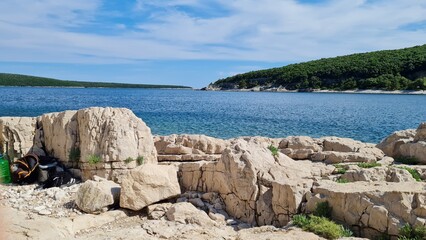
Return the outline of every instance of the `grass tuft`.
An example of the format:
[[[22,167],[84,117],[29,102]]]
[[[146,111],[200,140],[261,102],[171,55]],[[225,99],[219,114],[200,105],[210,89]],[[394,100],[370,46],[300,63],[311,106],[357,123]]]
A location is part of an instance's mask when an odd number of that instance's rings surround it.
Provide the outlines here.
[[[372,163],[358,163],[357,166],[363,168],[372,168],[382,166],[380,163],[374,162],[370,162]]]
[[[411,225],[407,224],[405,224],[399,231],[399,235],[398,240],[421,240],[426,239],[426,227],[424,226],[417,226],[413,228]]]
[[[139,166],[143,164],[144,164],[144,157],[142,156],[138,156],[136,159],[137,165]]]
[[[348,237],[352,235],[352,233],[350,230],[346,229],[341,225],[337,224],[334,222],[326,218],[313,215],[306,216],[304,215],[295,215],[293,218],[293,224],[303,229],[303,230],[312,232],[328,239],[337,239],[341,237]]]
[[[348,180],[343,178],[340,178],[335,181],[338,183],[343,183],[341,184],[345,183],[349,183],[349,181]]]
[[[96,164],[100,162],[101,162],[101,157],[97,155],[93,154],[91,155],[89,155],[87,159],[88,163],[91,164]]]
[[[79,161],[81,156],[80,149],[76,147],[73,148],[72,147],[69,153],[69,160],[72,162],[77,162]]]
[[[420,173],[416,170],[412,168],[404,166],[403,167],[399,167],[397,168],[403,169],[409,172],[415,180],[419,182],[421,181],[421,177]]]
[[[274,155],[274,157],[278,156],[278,148],[277,148],[271,144],[271,145],[268,146],[268,148],[271,152],[273,157]]]
[[[128,164],[132,162],[133,161],[135,161],[133,158],[129,157],[123,161],[127,164]]]

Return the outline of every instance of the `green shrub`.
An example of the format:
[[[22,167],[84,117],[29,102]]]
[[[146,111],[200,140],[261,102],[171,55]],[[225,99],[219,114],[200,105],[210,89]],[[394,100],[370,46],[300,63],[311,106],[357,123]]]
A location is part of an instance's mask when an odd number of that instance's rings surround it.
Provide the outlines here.
[[[371,162],[373,163],[358,163],[357,166],[363,168],[372,168],[376,167],[381,166],[381,164],[376,162]]]
[[[420,162],[414,157],[397,157],[396,159],[395,157],[395,162],[398,162],[403,164],[412,165],[416,165]]]
[[[97,155],[92,154],[94,155],[89,155],[87,159],[88,163],[91,164],[96,164],[100,162],[101,162],[101,157]]]
[[[343,178],[340,178],[335,181],[338,183],[349,183],[349,181],[348,180]]]
[[[309,218],[305,215],[301,214],[299,215],[294,215],[292,220],[294,225],[298,226],[298,227],[302,228],[306,227],[309,223]]]
[[[405,167],[406,166],[402,167],[398,167],[401,169],[407,170],[412,176],[416,181],[421,181],[421,177],[420,173],[416,170],[409,167]]]
[[[324,201],[326,202],[321,202],[317,203],[316,207],[313,213],[316,216],[329,218],[330,220],[331,216],[332,208],[329,204],[328,201]]]
[[[127,164],[128,164],[132,162],[133,161],[135,161],[133,158],[129,157],[123,161]]]
[[[405,224],[399,231],[399,240],[421,240],[426,239],[426,227],[424,226],[418,226],[413,228],[413,227],[408,224]]]
[[[138,166],[143,164],[144,162],[144,157],[142,156],[138,156],[136,159],[136,161],[138,165]]]
[[[334,222],[326,218],[312,215],[307,216],[301,215],[295,215],[293,218],[293,224],[303,229],[303,230],[312,232],[328,239],[336,239],[342,237],[348,237],[352,235],[352,233],[350,230],[346,229],[341,225],[337,224]]]
[[[75,162],[79,161],[81,156],[80,149],[78,148],[71,148],[69,155],[69,159],[71,162]]]
[[[272,145],[268,146],[268,148],[271,152],[273,157],[274,155],[274,157],[278,156],[278,148],[275,147],[271,144]]]

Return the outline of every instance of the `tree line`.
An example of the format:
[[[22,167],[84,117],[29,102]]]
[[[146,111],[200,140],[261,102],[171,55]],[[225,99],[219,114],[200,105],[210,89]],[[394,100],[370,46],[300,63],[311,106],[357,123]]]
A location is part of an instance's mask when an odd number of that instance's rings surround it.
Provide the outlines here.
[[[222,89],[243,88],[251,88],[255,86],[270,86],[275,87],[282,86],[289,90],[304,89],[323,89],[340,90],[363,89],[394,90],[426,90],[426,45],[422,45],[409,48],[394,50],[387,50],[365,53],[355,54],[330,58],[326,58],[302,63],[292,64],[277,68],[255,71],[237,75],[216,81],[213,85]]]
[[[186,86],[168,85],[137,84],[116,83],[98,82],[69,81],[55,79],[17,74],[4,73],[0,73],[0,86],[19,86],[21,87],[26,86],[30,86],[34,87],[38,86],[43,87],[71,87],[94,88],[191,88]]]

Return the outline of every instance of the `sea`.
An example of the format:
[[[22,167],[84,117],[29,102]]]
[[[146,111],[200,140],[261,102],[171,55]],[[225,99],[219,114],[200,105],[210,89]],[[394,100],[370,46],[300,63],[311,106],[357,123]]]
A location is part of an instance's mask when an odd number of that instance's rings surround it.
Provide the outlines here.
[[[426,121],[426,95],[364,94],[332,93],[293,93],[271,92],[232,92],[162,89],[122,89],[100,88],[52,88],[30,87],[0,87],[0,116],[38,116],[46,113],[73,110],[96,106],[129,108],[149,126],[153,134],[158,135],[183,134],[201,134],[226,139],[244,136],[262,136],[276,138],[301,135],[315,137],[330,136],[347,137],[365,142],[378,143],[394,131],[412,128],[417,128],[420,123]]]

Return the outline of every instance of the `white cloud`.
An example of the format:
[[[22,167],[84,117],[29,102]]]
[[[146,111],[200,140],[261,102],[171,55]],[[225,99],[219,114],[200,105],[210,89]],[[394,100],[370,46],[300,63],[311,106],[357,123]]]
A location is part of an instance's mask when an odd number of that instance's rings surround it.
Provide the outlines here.
[[[112,63],[148,59],[212,59],[292,62],[364,51],[405,47],[422,44],[426,38],[426,30],[409,31],[400,27],[413,23],[426,21],[426,2],[414,0],[382,0],[376,1],[354,0],[330,0],[320,4],[302,4],[294,0],[240,0],[236,1],[220,0],[167,0],[163,1],[137,0],[129,12],[138,10],[149,14],[147,18],[134,18],[133,23],[104,23],[96,17],[102,14],[102,1],[69,0],[1,0],[0,5],[0,61],[76,62],[108,62]],[[120,30],[113,34],[102,34],[95,30],[88,31],[84,27],[95,24],[99,28]],[[182,9],[194,9],[186,12]]]

